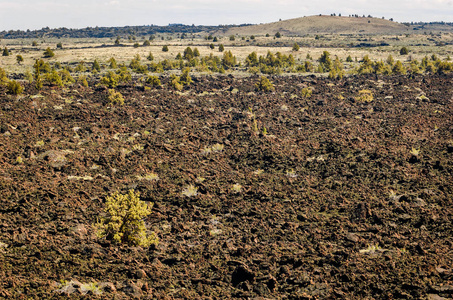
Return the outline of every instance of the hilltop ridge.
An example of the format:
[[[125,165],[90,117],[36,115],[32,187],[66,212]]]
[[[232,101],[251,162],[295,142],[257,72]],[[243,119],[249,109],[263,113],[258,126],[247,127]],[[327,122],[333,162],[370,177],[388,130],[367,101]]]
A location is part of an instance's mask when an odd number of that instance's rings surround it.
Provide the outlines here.
[[[327,33],[338,34],[354,34],[358,33],[369,34],[389,34],[404,33],[411,30],[410,26],[384,19],[369,17],[325,16],[327,15],[318,15],[291,19],[270,23],[249,26],[225,28],[222,33],[228,35],[232,34],[245,35],[256,34],[254,35],[274,34],[278,32],[285,35],[292,35],[299,36],[307,34],[323,34]]]

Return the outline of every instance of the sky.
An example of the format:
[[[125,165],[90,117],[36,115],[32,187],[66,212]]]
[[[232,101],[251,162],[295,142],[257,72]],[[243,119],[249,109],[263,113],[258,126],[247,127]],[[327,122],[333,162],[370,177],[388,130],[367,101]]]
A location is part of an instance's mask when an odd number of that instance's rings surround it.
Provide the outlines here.
[[[180,23],[190,25],[253,24],[266,23],[312,15],[340,13],[344,16],[355,14],[390,19],[400,22],[422,21],[426,22],[437,21],[453,22],[453,0],[341,0],[304,1],[290,0],[140,0],[8,0],[0,0],[0,31],[7,30],[33,30],[45,27],[56,28],[73,28],[147,25],[167,25],[171,23]]]

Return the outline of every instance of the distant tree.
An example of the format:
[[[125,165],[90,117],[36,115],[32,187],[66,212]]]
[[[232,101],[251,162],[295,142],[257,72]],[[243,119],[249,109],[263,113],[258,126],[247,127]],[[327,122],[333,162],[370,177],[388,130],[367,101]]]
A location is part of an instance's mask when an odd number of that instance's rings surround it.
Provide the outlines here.
[[[251,40],[255,40],[255,36],[253,35],[251,35],[250,38]]]
[[[188,60],[190,60],[194,57],[193,50],[189,47],[187,47],[184,51],[184,55],[183,57]]]
[[[56,49],[63,49],[63,46],[61,42],[57,43],[56,47],[58,48]]]
[[[350,55],[346,58],[346,62],[353,62],[353,60],[351,56]]]
[[[33,41],[32,44],[33,47],[37,47],[38,45],[37,41]]]
[[[232,34],[229,38],[230,41],[235,41],[235,36],[233,35]]]
[[[149,40],[146,40],[143,42],[143,46],[150,46],[151,44]]]
[[[133,47],[136,48],[140,47],[139,43],[135,42],[137,43],[134,43]]]
[[[154,60],[154,56],[153,56],[152,52],[149,52],[148,57],[147,55],[147,60],[152,61]]]
[[[168,52],[169,50],[168,46],[166,45],[164,45],[162,49],[163,52]]]
[[[24,59],[22,56],[23,55],[17,55],[16,58],[17,63],[20,65],[22,61],[23,63]]]
[[[292,50],[295,51],[299,51],[300,50],[300,46],[296,43],[294,43]]]
[[[281,38],[281,36],[282,36],[280,32],[277,32],[275,35],[276,38]]]
[[[191,77],[189,73],[190,72],[190,68],[188,67],[183,69],[182,74],[180,77],[180,83],[184,85],[189,85],[193,82]]]
[[[221,44],[219,46],[219,52],[223,52],[224,50],[224,46],[225,45]]]
[[[92,70],[95,71],[100,72],[101,69],[98,61],[96,60],[98,59],[95,59],[92,66]]]
[[[153,41],[155,38],[155,36],[154,35],[150,35],[149,40],[149,41]]]
[[[193,56],[196,57],[200,57],[200,53],[198,49],[196,47],[193,51]]]
[[[387,58],[386,63],[391,66],[393,66],[394,63],[394,59],[392,55],[389,55]]]
[[[51,47],[48,47],[44,52],[44,58],[50,58],[55,56],[54,52],[49,48]]]
[[[0,84],[3,84],[8,82],[7,74],[5,70],[0,67]]]
[[[116,45],[120,45],[120,37],[118,36],[115,41],[114,44]]]
[[[218,40],[217,36],[216,38],[215,36],[213,39],[213,42],[217,42]]]
[[[39,60],[37,59],[33,67],[34,69],[33,78],[35,82],[35,86],[37,90],[41,90],[43,86],[41,74],[41,70],[44,65],[45,64],[43,60],[39,59]]]
[[[215,47],[216,46],[212,43],[209,45],[210,49],[214,49]]]
[[[269,37],[270,37],[270,34],[268,33],[264,36]]]
[[[107,61],[109,64],[109,68],[114,69],[118,68],[117,67],[117,63],[114,57],[112,57]]]
[[[7,48],[6,46],[3,50],[3,52],[2,56],[9,56],[10,54],[8,49]]]
[[[246,59],[246,63],[247,67],[254,67],[258,66],[259,62],[258,57],[256,52],[254,51],[248,55]]]
[[[409,51],[406,47],[402,47],[400,50],[400,55],[406,55],[410,52]]]
[[[392,69],[392,72],[396,74],[404,74],[402,75],[406,74],[406,70],[404,66],[402,65],[401,61],[397,60],[395,64]]]
[[[330,71],[332,68],[332,62],[330,58],[330,53],[327,51],[323,51],[323,52],[320,58],[319,59],[320,65],[323,69],[326,72],[330,72]]]
[[[225,51],[222,60],[222,64],[225,69],[228,69],[236,65],[236,57],[234,57],[231,51]]]

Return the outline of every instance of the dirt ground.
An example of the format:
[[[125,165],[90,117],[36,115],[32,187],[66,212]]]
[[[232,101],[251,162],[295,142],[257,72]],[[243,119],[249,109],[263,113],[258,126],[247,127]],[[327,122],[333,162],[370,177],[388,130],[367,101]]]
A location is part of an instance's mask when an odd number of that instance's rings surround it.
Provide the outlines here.
[[[254,90],[258,77],[237,78],[230,76],[194,76],[194,83],[182,92],[175,92],[163,77],[163,87],[145,87],[137,83],[117,87],[127,101],[124,106],[110,106],[107,101],[107,89],[92,83],[86,88],[77,85],[60,88],[46,86],[39,92],[28,84],[22,96],[7,95],[5,87],[0,87],[0,299],[230,299],[451,299],[453,295],[453,100],[452,75],[377,77],[373,76],[349,77],[339,81],[303,76],[269,77],[275,86],[275,92],[265,93]],[[131,189],[141,192],[141,200],[155,203],[151,213],[145,221],[150,231],[154,231],[160,239],[158,246],[147,248],[116,245],[96,237],[93,226],[102,214],[106,197],[116,190],[125,193]],[[198,193],[190,197],[181,193],[189,185],[195,185]],[[361,101],[360,93],[364,90],[372,91],[373,101]],[[313,91],[311,97],[303,97],[302,90],[308,87]]]

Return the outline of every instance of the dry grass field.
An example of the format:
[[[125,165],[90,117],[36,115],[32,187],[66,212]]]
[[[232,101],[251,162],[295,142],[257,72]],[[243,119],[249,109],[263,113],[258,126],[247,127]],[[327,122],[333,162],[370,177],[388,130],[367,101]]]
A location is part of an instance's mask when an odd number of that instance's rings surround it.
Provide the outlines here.
[[[231,51],[240,63],[244,63],[247,56],[254,51],[259,55],[265,56],[268,51],[274,53],[279,52],[286,55],[292,54],[296,61],[303,62],[309,54],[315,62],[320,57],[323,51],[327,50],[333,57],[338,56],[345,64],[346,68],[355,66],[355,63],[349,64],[345,63],[347,57],[351,56],[356,61],[360,61],[366,54],[374,61],[385,60],[391,54],[395,60],[401,60],[403,63],[414,59],[419,61],[424,57],[434,54],[443,60],[453,57],[453,45],[447,43],[453,41],[453,34],[443,33],[434,36],[430,34],[392,35],[373,35],[369,36],[328,34],[322,35],[317,39],[313,36],[297,37],[288,37],[284,35],[278,39],[274,37],[257,36],[252,40],[247,36],[235,35],[234,41],[230,40],[229,36],[218,37],[218,42],[214,43],[201,35],[192,39],[179,39],[173,36],[165,36],[164,40],[154,40],[150,46],[142,46],[144,40],[140,39],[133,41],[123,40],[121,46],[114,46],[114,40],[108,38],[100,39],[87,38],[83,39],[58,39],[54,38],[36,39],[38,46],[32,46],[33,40],[25,39],[8,40],[4,39],[0,41],[0,48],[9,48],[10,56],[0,56],[0,66],[10,73],[23,73],[31,69],[36,59],[43,58],[43,51],[49,47],[54,51],[55,56],[45,60],[50,63],[75,64],[81,61],[90,63],[97,59],[101,64],[113,57],[120,63],[128,64],[138,54],[145,62],[149,52],[153,54],[155,61],[174,60],[178,52],[182,54],[187,47],[195,48],[199,50],[201,57],[212,55],[220,57],[224,54],[217,49],[220,44],[225,45],[225,51]],[[360,47],[340,46],[362,43],[381,43],[382,41],[389,44],[385,46],[367,47]],[[410,51],[409,55],[399,55],[400,47],[408,47]],[[21,55],[25,60],[19,65],[16,60],[16,55]],[[301,46],[299,51],[293,51],[292,47],[296,43]],[[163,52],[161,47],[168,44],[169,52]],[[62,43],[64,49],[57,49],[57,43]],[[135,48],[133,43],[139,43],[141,47]],[[210,43],[215,45],[214,50],[209,47]]]

